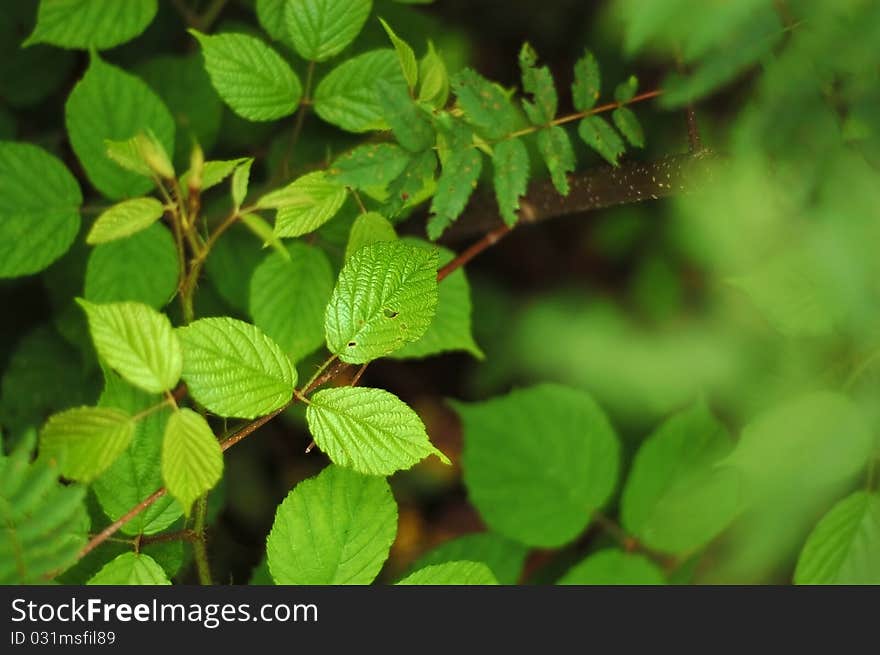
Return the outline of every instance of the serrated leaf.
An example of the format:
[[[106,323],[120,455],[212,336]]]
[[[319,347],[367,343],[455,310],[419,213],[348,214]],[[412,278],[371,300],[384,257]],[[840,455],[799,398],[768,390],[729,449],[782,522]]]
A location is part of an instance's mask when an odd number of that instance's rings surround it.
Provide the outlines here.
[[[104,61],[98,55],[92,55],[90,65],[85,75],[76,85],[68,98],[65,109],[66,125],[71,145],[92,184],[104,195],[115,200],[143,195],[153,187],[152,181],[130,171],[123,170],[105,154],[107,140],[122,141],[148,130],[153,133],[166,152],[174,152],[175,126],[172,116],[159,98],[142,80]]]
[[[310,233],[334,217],[341,208],[347,197],[347,192],[344,186],[331,178],[323,171],[315,171],[299,178],[287,186],[272,192],[260,198],[256,205],[258,208],[277,209],[275,232],[278,237],[295,237]]]
[[[77,555],[88,539],[89,519],[85,504],[86,488],[78,485],[64,485],[58,482],[56,470],[41,461],[30,463],[30,449],[21,446],[7,457],[0,452],[0,521],[4,527],[0,532],[0,585],[45,584],[49,573],[67,568],[76,562]]]
[[[95,302],[137,301],[158,308],[164,306],[174,294],[178,285],[179,263],[173,239],[169,231],[161,224],[155,223],[147,228],[131,236],[96,246],[89,255],[85,274],[84,295],[86,299]]]
[[[410,91],[413,91],[418,81],[419,67],[412,47],[404,40],[399,37],[383,18],[379,18],[381,24],[393,45],[397,54],[403,75],[407,82]]]
[[[223,469],[223,459],[221,447],[204,418],[186,407],[171,413],[166,425],[162,451],[162,475],[169,493],[180,502],[185,514],[188,515],[194,501],[209,491],[220,479]]]
[[[599,116],[590,116],[579,122],[578,133],[583,141],[611,164],[617,167],[619,158],[625,151],[625,145],[621,138],[610,124],[603,118]]]
[[[437,269],[438,255],[436,251],[402,242],[373,243],[362,248],[347,261],[341,272],[326,309],[325,328],[328,349],[343,361],[350,363],[364,363],[391,353],[408,343],[419,339],[427,330],[433,318],[438,300]]]
[[[705,404],[700,402],[668,419],[644,441],[635,457],[621,500],[621,516],[623,527],[650,548],[679,555],[688,553],[710,542],[732,521],[738,508],[739,496],[738,480],[729,469],[719,468],[718,463],[731,452],[733,444],[725,428],[714,418]]]
[[[40,455],[57,462],[62,475],[69,479],[89,483],[107,469],[128,448],[134,433],[134,420],[125,412],[115,409],[92,407],[79,407],[56,414],[49,418],[40,435]]]
[[[518,120],[516,111],[507,95],[496,85],[471,69],[463,69],[452,78],[452,87],[457,97],[457,102],[464,112],[465,118],[486,136],[493,139],[499,139],[511,133],[515,128]]]
[[[406,89],[383,80],[378,80],[375,86],[378,100],[384,119],[390,127],[395,137],[402,147],[414,153],[421,152],[433,146],[435,141],[434,129],[428,116],[419,106],[408,93]]]
[[[116,0],[41,0],[34,30],[22,46],[44,43],[64,48],[79,49],[108,49],[131,40],[142,33],[152,21],[158,10],[157,0],[127,0],[123,3]]]
[[[121,454],[111,466],[92,483],[92,488],[103,510],[111,520],[117,520],[154,491],[163,486],[161,470],[161,451],[165,428],[170,411],[170,406],[158,411],[152,411],[135,424],[133,437],[127,450]],[[146,393],[129,384],[112,371],[106,370],[105,374],[106,382],[99,401],[99,406],[118,409],[133,415],[154,408],[164,399],[160,396]],[[122,526],[121,531],[128,535],[154,534],[165,529],[175,522],[182,514],[180,506],[171,496],[165,495]]]
[[[253,158],[248,158],[238,166],[235,169],[232,175],[231,191],[233,207],[237,211],[241,206],[247,196],[250,178],[250,173],[253,162]]]
[[[239,167],[248,162],[252,162],[253,158],[237,158],[239,159],[208,161],[204,162],[202,170],[200,190],[204,191],[218,185],[235,172]],[[191,176],[191,172],[187,171],[180,179],[180,184],[183,189],[188,189]]]
[[[561,195],[567,196],[570,189],[567,175],[574,170],[576,165],[574,150],[567,132],[562,127],[552,126],[539,131],[537,138],[538,149],[550,172],[553,185]]]
[[[336,159],[327,173],[339,183],[353,188],[360,189],[367,187],[385,187],[402,173],[412,156],[394,143],[380,143],[361,145]]]
[[[314,109],[316,114],[325,121],[350,132],[360,133],[372,130],[387,129],[376,89],[376,82],[381,80],[406,92],[406,84],[394,51],[389,49],[380,49],[361,54],[345,61],[336,67],[321,80],[314,93]]]
[[[232,318],[203,318],[177,331],[183,350],[183,378],[192,397],[209,411],[221,416],[251,419],[270,413],[286,404],[292,396],[297,377],[296,371],[288,358],[275,343],[255,326]]]
[[[152,171],[142,157],[140,146],[140,135],[128,139],[120,140],[105,139],[105,152],[108,158],[114,162],[119,166],[126,170],[148,178],[152,177]]]
[[[574,106],[577,111],[582,112],[592,109],[597,103],[600,93],[601,78],[598,63],[591,52],[587,51],[574,65],[574,80],[572,86],[572,94]]]
[[[608,500],[615,487],[619,465],[619,445],[615,433],[601,409],[588,394],[554,384],[542,384],[481,403],[453,403],[463,422],[464,434],[463,468],[465,485],[471,501],[492,530],[528,545],[544,547],[559,547],[580,534],[589,522],[592,513]]]
[[[519,199],[526,193],[529,175],[529,158],[527,149],[520,139],[510,139],[502,141],[494,146],[492,158],[494,172],[493,179],[495,193],[501,215],[507,225],[512,227],[518,221]]]
[[[302,87],[298,77],[283,58],[277,52],[255,37],[237,33],[226,33],[210,36],[190,28],[189,33],[199,41],[205,60],[205,67],[218,94],[237,115],[252,121],[271,121],[292,114],[299,104],[302,94]]]
[[[564,585],[665,585],[666,581],[662,569],[644,556],[615,549],[605,549],[589,556],[567,571],[557,584]]]
[[[480,359],[484,357],[483,353],[472,337],[471,318],[471,302],[470,287],[464,270],[462,267],[446,277],[438,289],[438,304],[433,320],[424,335],[416,341],[405,345],[390,355],[391,358],[400,359],[422,358],[452,351],[465,351]],[[445,265],[455,257],[455,253],[445,248],[439,248],[439,265]],[[431,244],[411,238],[406,241],[428,248],[437,248]]]
[[[398,585],[436,586],[443,585],[497,585],[498,581],[486,564],[480,562],[464,561],[455,561],[425,567],[411,574],[399,581]]]
[[[260,26],[271,36],[273,40],[281,42],[292,48],[293,43],[287,30],[286,22],[284,16],[286,3],[287,5],[289,0],[257,0],[255,9]]]
[[[159,393],[172,389],[179,379],[182,367],[182,355],[179,341],[167,317],[144,304],[129,302],[98,305],[77,298],[85,311],[96,350],[100,357],[130,383],[148,392]]]
[[[368,212],[357,217],[352,225],[344,257],[346,261],[355,253],[363,247],[372,243],[393,241],[397,240],[397,234],[392,224],[383,216],[376,212]]]
[[[809,536],[800,554],[794,576],[795,584],[817,585],[821,584],[844,585],[880,584],[880,495],[859,490],[839,502],[821,519]]]
[[[324,61],[344,50],[359,34],[372,8],[372,0],[299,0],[286,3],[284,14],[287,31],[296,50],[304,59],[312,61]]]
[[[254,323],[279,345],[286,354],[296,362],[315,351],[324,341],[323,321],[325,309],[333,288],[333,271],[326,256],[320,249],[298,242],[288,244],[289,259],[276,253],[269,255],[256,268],[251,279],[249,307]]]
[[[77,181],[60,160],[34,145],[22,143],[0,142],[0,278],[18,277],[35,273],[47,267],[69,249],[80,229],[79,207],[82,202],[82,196]]]
[[[644,132],[634,112],[628,108],[624,107],[620,107],[612,112],[612,119],[615,125],[631,145],[635,147],[643,148],[645,144]]]
[[[421,81],[418,96],[419,102],[426,102],[437,108],[441,108],[445,106],[448,100],[450,88],[449,76],[446,65],[435,49],[433,43],[429,40],[427,53],[421,60],[419,66],[419,77]]]
[[[341,387],[319,391],[312,396],[306,412],[308,424],[317,446],[336,464],[365,474],[387,476],[399,470],[408,469],[429,455],[435,454],[448,465],[449,459],[431,444],[422,421],[415,412],[398,398],[385,390],[360,387]]]
[[[452,153],[445,161],[437,185],[437,189],[431,204],[431,214],[427,226],[427,234],[432,241],[438,239],[448,226],[452,224],[464,210],[482,171],[482,154],[475,148],[466,148]]]
[[[164,213],[164,205],[153,197],[143,197],[129,200],[114,205],[100,214],[87,235],[86,242],[93,245],[112,241],[126,237],[145,229],[157,221]]]
[[[153,585],[171,585],[171,582],[162,567],[150,556],[142,553],[128,552],[118,556],[109,562],[88,581],[86,585],[136,585],[140,586]]]
[[[437,166],[437,157],[433,150],[426,150],[412,158],[402,172],[388,187],[388,202],[381,210],[389,216],[396,216],[405,206],[410,206],[421,198],[426,190],[430,191],[430,186],[433,182],[433,176]]]
[[[316,476],[299,483],[277,508],[274,523],[266,543],[267,565],[276,584],[322,585],[368,584],[374,580],[383,566],[397,532],[397,507],[386,479],[363,475],[351,470],[331,465]]]
[[[553,77],[547,66],[537,67],[537,54],[530,44],[525,43],[520,51],[519,60],[523,86],[523,90],[532,97],[532,101],[523,98],[522,104],[526,114],[531,122],[535,125],[546,125],[555,118],[558,106],[558,97]]]
[[[458,561],[472,561],[486,564],[500,584],[515,585],[519,580],[528,551],[526,546],[493,533],[486,532],[466,535],[444,542],[423,556],[413,565],[413,569],[420,569],[427,566]]]

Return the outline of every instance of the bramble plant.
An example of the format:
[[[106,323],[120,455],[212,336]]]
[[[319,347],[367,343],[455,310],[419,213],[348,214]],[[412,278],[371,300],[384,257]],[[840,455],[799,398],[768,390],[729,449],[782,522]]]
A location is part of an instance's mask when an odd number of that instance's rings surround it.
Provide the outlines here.
[[[461,467],[469,501],[489,530],[447,541],[392,578],[400,584],[513,584],[521,580],[529,548],[557,552],[546,580],[567,584],[653,584],[774,579],[797,552],[793,578],[798,584],[880,582],[880,497],[877,493],[876,383],[877,259],[868,244],[878,244],[876,76],[880,55],[853,38],[837,57],[824,56],[842,33],[880,28],[876,7],[854,0],[843,9],[755,0],[696,9],[681,0],[621,0],[615,5],[629,51],[657,52],[678,61],[678,71],[647,91],[628,73],[609,86],[595,56],[582,46],[562,85],[528,42],[518,52],[516,89],[494,82],[472,67],[452,65],[429,35],[405,38],[397,22],[420,14],[403,0],[255,0],[255,22],[218,22],[232,4],[148,0],[41,0],[35,16],[17,9],[3,18],[10,34],[32,22],[15,56],[57,72],[80,50],[86,69],[65,94],[63,137],[0,141],[0,278],[41,278],[52,317],[15,343],[3,376],[0,415],[6,450],[0,454],[0,583],[168,584],[194,573],[203,585],[217,580],[212,528],[234,490],[224,454],[274,419],[305,423],[315,449],[330,460],[319,474],[299,477],[275,512],[254,584],[368,584],[378,579],[398,536],[399,508],[388,477],[415,467]],[[725,293],[717,301],[700,288],[704,320],[680,316],[655,340],[598,299],[584,312],[550,298],[490,332],[492,344],[475,339],[466,264],[519,226],[564,214],[685,193],[677,202],[683,251]],[[367,366],[379,359],[413,360],[455,352],[509,362],[498,391],[526,378],[531,384],[480,402],[449,401],[463,428],[464,452],[428,437],[432,421],[389,390],[361,385]],[[718,155],[703,147],[693,104],[749,74],[754,88]],[[626,159],[651,142],[633,106],[651,99],[686,113],[688,152],[645,163]],[[116,56],[167,10],[160,30],[187,44],[189,55]],[[679,297],[669,264],[653,258],[637,298]],[[11,67],[0,76],[0,96],[14,108],[54,92],[16,88]],[[458,254],[436,242],[470,230],[476,213],[500,217]],[[279,125],[284,131],[268,150],[247,141]],[[232,147],[214,148],[226,129],[244,134]],[[424,211],[427,225],[417,236],[405,220]],[[592,155],[606,164],[582,172],[577,162]],[[796,67],[822,60],[813,80]],[[474,322],[493,304],[475,303]],[[803,116],[780,115],[797,105]]]

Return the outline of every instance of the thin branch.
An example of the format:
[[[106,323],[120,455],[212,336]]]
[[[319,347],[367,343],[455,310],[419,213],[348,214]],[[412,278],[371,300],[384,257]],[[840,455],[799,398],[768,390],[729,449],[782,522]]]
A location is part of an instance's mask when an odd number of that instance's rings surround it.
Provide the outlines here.
[[[168,493],[164,487],[155,491],[115,521],[109,525],[91,539],[80,551],[77,558],[81,559],[93,550],[99,545],[114,535],[118,530],[152,505]]]
[[[466,264],[482,252],[496,243],[502,238],[511,232],[512,228],[506,225],[501,225],[488,232],[485,236],[462,252],[456,257],[438,270],[437,279],[439,283],[441,281]]]
[[[303,93],[299,108],[297,112],[295,123],[290,141],[283,157],[280,168],[283,179],[287,180],[289,177],[289,171],[291,159],[302,132],[307,112],[311,104],[311,94],[316,62],[309,61]]]

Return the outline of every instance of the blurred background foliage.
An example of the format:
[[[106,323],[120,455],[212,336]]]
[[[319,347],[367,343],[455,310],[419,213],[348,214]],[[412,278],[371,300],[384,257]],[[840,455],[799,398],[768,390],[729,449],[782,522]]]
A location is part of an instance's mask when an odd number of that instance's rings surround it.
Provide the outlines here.
[[[739,509],[734,523],[699,556],[677,560],[668,571],[675,582],[789,582],[805,537],[823,514],[876,470],[880,419],[880,176],[880,3],[869,0],[644,0],[591,1],[442,0],[426,6],[377,0],[376,11],[421,52],[430,37],[453,73],[467,64],[510,87],[518,84],[517,51],[528,39],[567,90],[572,65],[587,46],[596,53],[608,81],[636,72],[642,90],[665,89],[660,100],[636,108],[647,135],[647,149],[634,155],[646,161],[689,150],[684,107],[693,103],[704,146],[716,160],[710,179],[693,181],[694,191],[674,198],[577,215],[521,228],[469,265],[475,339],[485,358],[458,353],[415,361],[382,360],[369,368],[366,383],[393,391],[419,411],[436,445],[459,461],[461,426],[443,399],[482,400],[524,385],[552,380],[589,391],[604,408],[625,443],[625,463],[660,421],[697,400],[707,403],[736,441],[726,460],[739,478]],[[96,400],[102,381],[82,320],[69,299],[82,292],[87,250],[81,243],[47,271],[22,281],[0,281],[0,371],[0,424],[13,441],[56,410]],[[252,123],[233,115],[216,96],[172,2],[162,0],[158,17],[141,37],[103,55],[141,76],[165,101],[177,120],[177,161],[185,163],[193,136],[213,159],[255,156],[254,180],[268,182],[290,139],[292,124]],[[211,496],[218,513],[211,548],[218,580],[246,582],[259,561],[275,507],[293,485],[325,465],[322,454],[302,455],[309,440],[300,408],[230,452],[223,488]],[[63,101],[88,64],[85,54],[43,46],[17,48],[33,27],[36,2],[6,3],[0,16],[0,138],[34,142],[55,153],[80,174],[64,134]],[[429,460],[393,480],[400,508],[400,528],[384,578],[393,579],[435,545],[482,528],[461,484],[460,472]],[[262,251],[246,231],[232,230],[212,258],[198,297],[198,313],[244,315],[248,282]],[[544,552],[479,541],[510,581],[549,582],[586,554],[616,543],[598,528],[561,551]],[[299,172],[321,165],[359,140],[310,117],[291,166]],[[244,31],[263,37],[250,0],[228,1],[214,29]],[[339,262],[356,208],[322,228],[316,242]],[[379,22],[371,20],[346,57],[387,43]],[[602,165],[597,156],[581,148],[578,170]],[[69,580],[86,579],[90,571],[88,558],[67,575]],[[403,230],[422,231],[425,215],[417,210]],[[693,521],[706,520],[721,509],[709,505]],[[94,502],[94,526],[107,522]],[[562,91],[563,112],[572,102]],[[302,76],[302,62],[289,57]]]

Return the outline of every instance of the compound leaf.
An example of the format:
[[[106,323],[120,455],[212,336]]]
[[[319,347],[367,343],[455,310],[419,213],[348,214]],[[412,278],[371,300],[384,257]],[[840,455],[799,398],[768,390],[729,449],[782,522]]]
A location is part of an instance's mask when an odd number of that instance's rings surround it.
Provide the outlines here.
[[[568,174],[575,169],[576,162],[573,148],[567,132],[560,126],[552,126],[539,131],[537,139],[538,149],[550,172],[552,181],[558,192],[564,196],[568,196],[569,190]]]
[[[482,168],[482,154],[475,148],[466,148],[451,153],[444,163],[431,206],[432,213],[427,225],[427,232],[430,239],[436,240],[463,212],[479,178]]]
[[[583,141],[611,164],[617,167],[619,158],[625,152],[625,144],[613,127],[603,118],[599,116],[591,116],[582,120],[579,125],[578,132]]]
[[[488,137],[494,139],[499,139],[509,134],[515,129],[518,119],[516,111],[508,96],[496,85],[471,69],[463,69],[452,78],[452,87],[456,94],[458,103],[464,112],[466,119]]]

